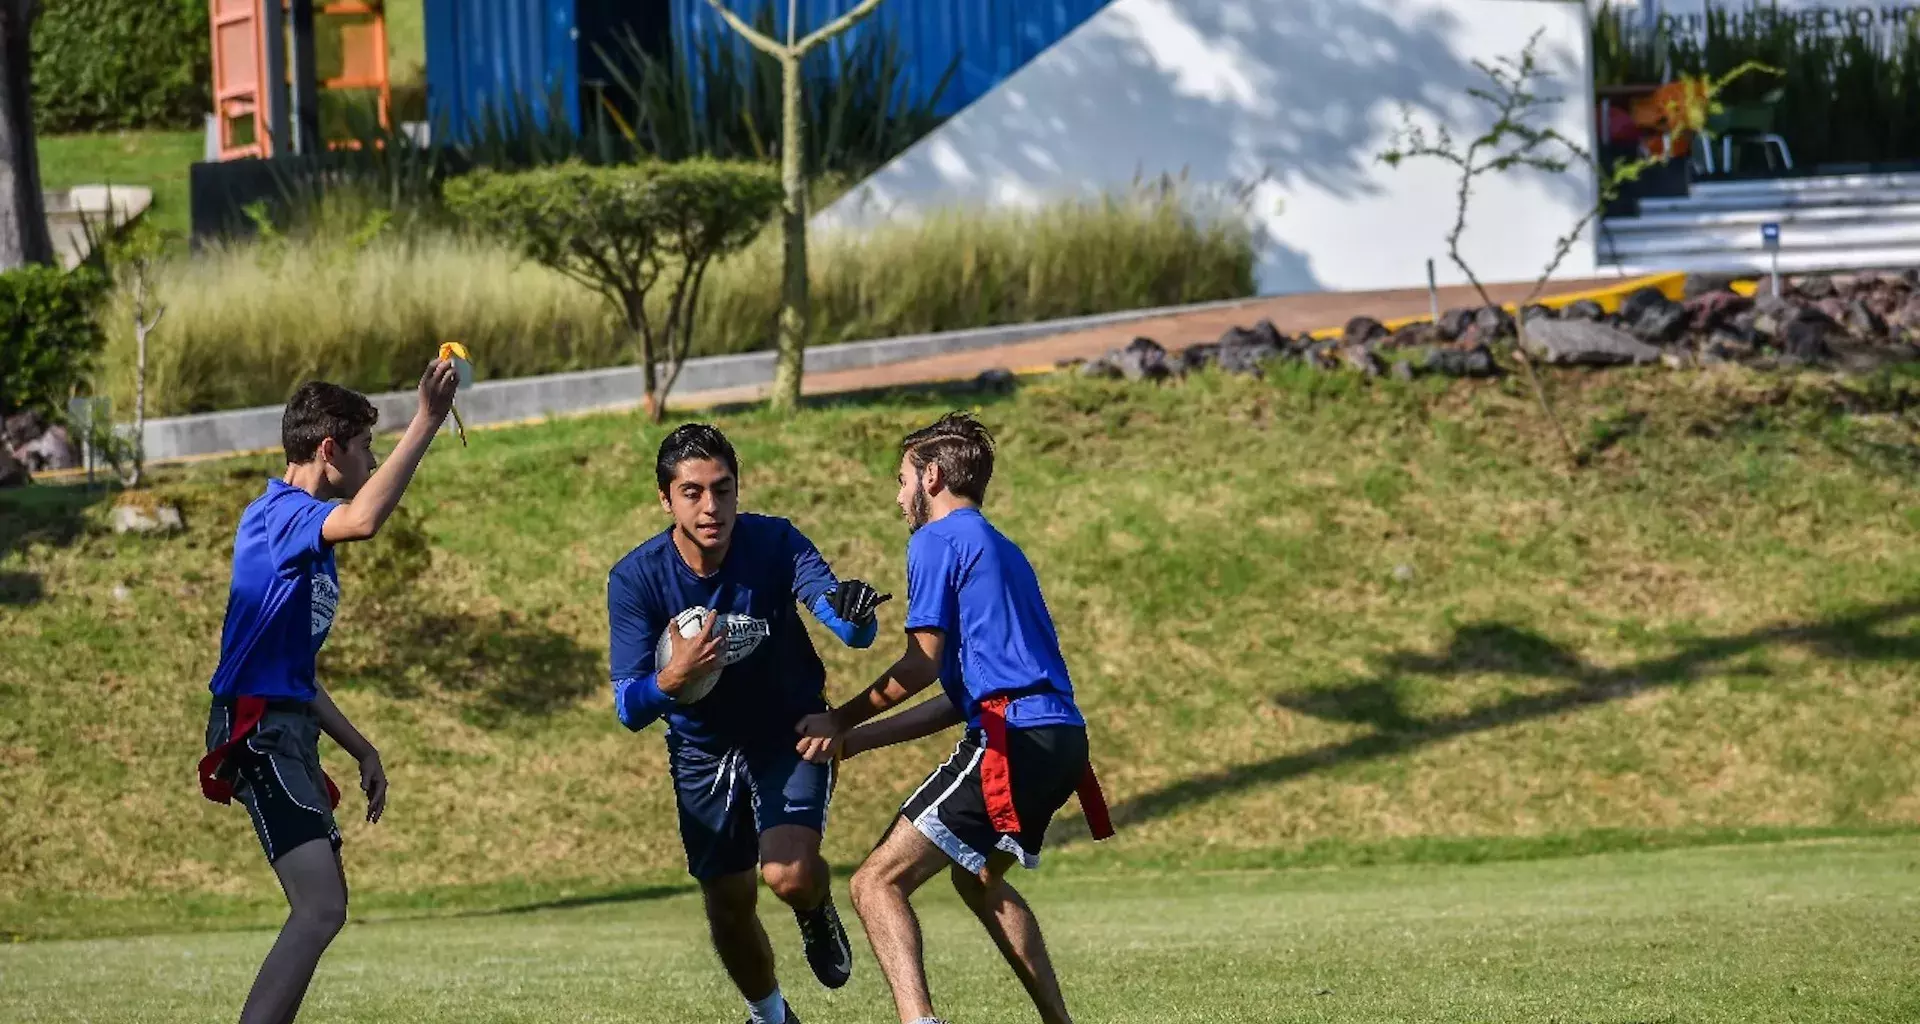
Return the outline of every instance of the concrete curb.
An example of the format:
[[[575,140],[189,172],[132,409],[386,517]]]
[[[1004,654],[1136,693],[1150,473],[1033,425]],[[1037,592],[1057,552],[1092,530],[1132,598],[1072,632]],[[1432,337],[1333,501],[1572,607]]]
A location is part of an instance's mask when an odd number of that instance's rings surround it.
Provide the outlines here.
[[[1180,314],[1229,308],[1258,300],[1252,297],[1182,306],[1118,312],[1042,322],[814,347],[806,351],[805,366],[807,373],[827,373],[900,363],[940,355],[1014,344],[1038,338]],[[638,407],[644,394],[641,369],[632,366],[480,382],[462,392],[458,403],[463,422],[470,427],[588,412]],[[270,406],[150,420],[145,426],[144,441],[148,462],[159,463],[279,447],[282,406]],[[669,400],[674,404],[696,400],[701,393],[763,385],[772,381],[776,355],[769,351],[689,359]],[[409,390],[369,396],[388,427],[406,423],[417,399]],[[485,353],[475,355],[484,366]]]

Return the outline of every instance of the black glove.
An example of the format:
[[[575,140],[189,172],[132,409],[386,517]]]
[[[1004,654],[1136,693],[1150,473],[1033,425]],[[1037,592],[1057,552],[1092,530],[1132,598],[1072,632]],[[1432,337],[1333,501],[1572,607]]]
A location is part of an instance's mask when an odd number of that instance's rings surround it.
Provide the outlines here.
[[[839,618],[858,627],[863,627],[874,621],[874,612],[878,605],[891,599],[892,594],[879,594],[868,584],[859,580],[845,580],[826,596],[829,606]]]

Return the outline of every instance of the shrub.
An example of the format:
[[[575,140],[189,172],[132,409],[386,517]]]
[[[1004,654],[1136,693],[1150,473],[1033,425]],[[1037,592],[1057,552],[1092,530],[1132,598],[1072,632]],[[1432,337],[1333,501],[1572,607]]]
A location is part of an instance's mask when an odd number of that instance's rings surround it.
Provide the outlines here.
[[[98,273],[86,268],[71,272],[40,266],[30,266],[0,274],[0,417],[28,409],[51,419],[64,419],[66,401],[88,377],[104,338],[91,313],[104,285]]]
[[[629,364],[635,351],[621,320],[601,296],[552,270],[526,262],[495,238],[444,230],[395,231],[321,234],[222,247],[164,265],[157,285],[170,310],[156,337],[149,368],[151,414],[160,415],[280,403],[303,376],[322,376],[368,392],[411,386],[419,363],[445,338],[468,343],[485,377],[500,378]],[[1251,296],[1255,255],[1241,210],[1191,194],[1176,183],[1160,183],[1130,192],[1027,211],[947,212],[861,234],[831,234],[815,240],[812,267],[814,344]],[[782,265],[776,229],[710,268],[698,307],[691,354],[720,354],[772,347]],[[108,342],[106,379],[116,390],[132,378],[133,340],[121,330]],[[130,322],[130,296],[120,292],[108,314],[114,324]],[[664,296],[650,296],[651,316],[662,315]]]
[[[659,417],[693,340],[701,287],[712,262],[746,245],[766,222],[784,194],[777,176],[765,165],[698,160],[674,163],[652,162],[600,169],[574,164],[513,174],[480,173],[452,181],[445,190],[449,208],[482,231],[508,241],[527,257],[603,294],[614,304],[635,339],[650,412]],[[657,314],[649,313],[649,296],[664,302]],[[660,365],[667,370],[664,382],[655,377]]]
[[[32,35],[35,118],[40,132],[55,133],[138,128],[179,128],[198,125],[203,115],[211,110],[209,9],[206,0],[47,0]]]

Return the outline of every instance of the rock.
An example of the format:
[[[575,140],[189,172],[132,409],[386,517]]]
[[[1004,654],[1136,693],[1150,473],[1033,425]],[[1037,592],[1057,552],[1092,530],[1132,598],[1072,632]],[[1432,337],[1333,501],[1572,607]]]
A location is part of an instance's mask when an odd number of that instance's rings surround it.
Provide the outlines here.
[[[1477,311],[1474,315],[1470,331],[1461,336],[1461,340],[1486,344],[1490,344],[1515,336],[1515,319],[1502,308],[1495,306],[1487,306]]]
[[[1219,343],[1195,343],[1181,350],[1175,358],[1175,370],[1182,375],[1201,371],[1214,364],[1220,347]]]
[[[1336,352],[1337,344],[1331,341],[1315,341],[1303,349],[1302,358],[1307,364],[1319,369],[1330,370],[1337,369],[1341,366]]]
[[[1109,357],[1101,357],[1081,363],[1078,367],[1076,372],[1083,377],[1102,379],[1118,379],[1124,376],[1119,366]]]
[[[37,414],[29,410],[19,412],[5,418],[4,422],[0,424],[0,448],[15,449],[25,445],[41,436],[45,431],[45,425]]]
[[[0,444],[0,488],[23,486],[31,482],[30,469],[22,462],[15,458],[4,444]]]
[[[1840,321],[1855,337],[1863,339],[1877,339],[1887,335],[1887,324],[1884,318],[1872,310],[1865,300],[1857,298],[1847,304],[1844,314]]]
[[[1756,310],[1748,309],[1734,315],[1721,327],[1721,331],[1733,334],[1746,343],[1751,343],[1756,335],[1756,328],[1760,315]]]
[[[1827,341],[1839,326],[1818,310],[1807,309],[1784,325],[1778,344],[1783,354],[1792,359],[1808,363],[1818,362],[1830,358],[1832,353]]]
[[[1764,315],[1771,315],[1783,321],[1791,317],[1802,307],[1791,299],[1783,297],[1776,297],[1769,294],[1762,294],[1755,297],[1754,306],[1755,311]]]
[[[1795,281],[1792,286],[1794,292],[1804,298],[1816,301],[1837,296],[1837,291],[1831,278],[1824,275],[1809,275]]]
[[[1910,338],[1920,334],[1920,294],[1910,298],[1897,310],[1887,318],[1891,330],[1902,334]]]
[[[49,428],[37,438],[16,449],[13,454],[35,471],[72,469],[82,464],[79,455],[70,441],[68,433],[63,426],[56,425]]]
[[[1698,364],[1697,356],[1692,351],[1685,349],[1673,349],[1661,352],[1661,363],[1669,369],[1678,371],[1696,368]]]
[[[1417,348],[1440,343],[1437,329],[1433,324],[1423,321],[1405,325],[1396,331],[1383,343],[1385,347],[1393,349]]]
[[[1811,306],[1836,323],[1842,322],[1847,314],[1847,301],[1836,295],[1816,301]]]
[[[1168,362],[1165,349],[1150,338],[1136,337],[1131,343],[1109,356],[1127,380],[1162,380],[1172,375],[1172,369]]]
[[[1720,274],[1688,273],[1683,286],[1683,303],[1698,296],[1715,292],[1730,291],[1732,284],[1738,279],[1735,275]]]
[[[1018,378],[1009,368],[995,367],[984,371],[975,378],[974,385],[977,389],[1003,394],[1012,392],[1017,386]]]
[[[1450,342],[1460,339],[1470,327],[1478,311],[1471,308],[1457,308],[1442,313],[1436,325],[1438,335],[1441,340]]]
[[[1266,364],[1287,356],[1286,348],[1258,341],[1250,343],[1219,348],[1215,358],[1215,363],[1223,373],[1244,375],[1257,375],[1263,372]]]
[[[1340,345],[1336,353],[1341,365],[1348,369],[1357,371],[1368,377],[1379,377],[1387,371],[1383,361],[1364,344]]]
[[[1487,378],[1500,376],[1501,370],[1488,347],[1478,345],[1470,347],[1437,349],[1430,352],[1422,368],[1424,372],[1459,378]]]
[[[1625,331],[1607,324],[1563,320],[1559,321],[1537,321],[1529,325],[1523,342],[1529,354],[1553,365],[1608,365],[1652,363],[1660,358],[1660,351]]]
[[[1673,304],[1662,291],[1654,288],[1647,287],[1638,289],[1622,300],[1619,310],[1620,321],[1624,324],[1638,320],[1650,310]]]
[[[1598,302],[1591,300],[1579,300],[1567,306],[1561,313],[1561,319],[1578,320],[1597,322],[1603,320],[1606,316],[1605,309]]]
[[[1358,316],[1349,320],[1345,326],[1342,336],[1342,345],[1347,346],[1364,345],[1387,337],[1389,333],[1383,324],[1370,317]]]
[[[1687,327],[1690,318],[1685,307],[1670,300],[1656,288],[1642,288],[1627,297],[1621,304],[1619,319],[1620,325],[1641,341],[1648,344],[1663,345],[1677,340]]]
[[[116,534],[135,533],[147,534],[177,532],[185,527],[179,508],[161,501],[148,504],[118,504],[111,511],[111,525]]]
[[[1728,322],[1733,316],[1752,310],[1754,301],[1730,291],[1705,292],[1691,298],[1682,304],[1687,314],[1691,329],[1702,332],[1709,332]]]
[[[1391,365],[1391,375],[1396,381],[1411,382],[1416,378],[1416,373],[1412,363],[1405,360],[1396,360]]]
[[[1557,319],[1559,315],[1557,311],[1552,308],[1539,303],[1531,303],[1523,308],[1520,314],[1522,321],[1538,318]]]

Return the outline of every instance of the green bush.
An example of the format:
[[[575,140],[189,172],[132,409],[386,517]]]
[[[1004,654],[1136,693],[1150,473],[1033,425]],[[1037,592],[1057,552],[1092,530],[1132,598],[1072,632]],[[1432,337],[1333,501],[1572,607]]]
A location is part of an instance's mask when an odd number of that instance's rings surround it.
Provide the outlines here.
[[[46,0],[32,36],[34,100],[37,126],[41,132],[60,133],[115,129],[196,127],[210,110],[211,47],[207,0]]]
[[[104,340],[91,312],[105,284],[97,272],[84,268],[70,273],[50,267],[31,266],[0,274],[0,417],[28,409],[54,419],[64,418],[65,403],[78,385],[87,380]]]
[[[472,348],[482,377],[499,378],[632,364],[634,348],[620,318],[602,296],[553,271],[526,261],[497,238],[444,230],[401,232],[390,228],[231,245],[163,266],[157,290],[169,307],[149,356],[149,398],[153,416],[280,403],[301,379],[319,375],[369,392],[409,386],[441,340],[456,339]],[[824,235],[812,244],[813,343],[827,343],[1248,296],[1253,293],[1253,249],[1240,209],[1210,205],[1170,184],[1030,211],[950,212],[857,235]],[[710,269],[696,314],[693,355],[770,349],[779,305],[781,254],[777,227]],[[122,405],[133,359],[130,332],[116,331],[108,344],[106,376]],[[108,314],[112,323],[130,323],[129,297],[118,293]],[[663,315],[664,295],[648,302],[653,316]]]

